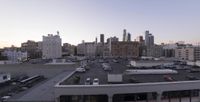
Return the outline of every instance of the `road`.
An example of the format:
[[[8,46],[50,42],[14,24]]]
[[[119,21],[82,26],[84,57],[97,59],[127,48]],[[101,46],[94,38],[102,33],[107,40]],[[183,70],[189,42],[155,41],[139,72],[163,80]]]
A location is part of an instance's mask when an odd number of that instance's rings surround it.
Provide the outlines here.
[[[26,101],[42,101],[53,102],[55,101],[54,92],[54,85],[59,82],[63,78],[73,72],[74,71],[66,71],[64,72],[63,72],[60,74],[49,80],[48,80],[40,85],[36,86],[38,87],[33,87],[32,89],[28,90],[30,92],[28,92],[24,95],[20,97],[19,97],[16,99],[11,99],[11,101],[17,101],[21,102]]]

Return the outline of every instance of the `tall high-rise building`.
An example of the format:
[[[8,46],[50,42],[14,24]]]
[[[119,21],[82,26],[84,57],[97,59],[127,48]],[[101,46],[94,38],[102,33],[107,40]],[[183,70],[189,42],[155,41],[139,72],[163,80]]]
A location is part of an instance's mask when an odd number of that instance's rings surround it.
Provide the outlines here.
[[[129,32],[128,34],[125,28],[123,31],[123,41],[126,42],[128,41],[129,43],[131,40],[131,34]]]
[[[95,39],[95,42],[97,45],[98,41],[97,36]]]
[[[154,36],[153,35],[148,32],[150,31],[145,31],[145,45],[148,47],[154,46]]]
[[[100,34],[100,41],[103,45],[104,43],[104,34]]]
[[[57,31],[57,35],[49,34],[47,35],[49,36],[43,36],[42,55],[43,59],[47,59],[60,58],[62,55],[62,50],[61,39],[58,32]]]
[[[130,43],[131,39],[131,34],[129,32],[127,35],[127,41],[129,41]]]
[[[123,41],[126,41],[126,35],[127,37],[126,30],[127,29],[124,29],[123,32]]]

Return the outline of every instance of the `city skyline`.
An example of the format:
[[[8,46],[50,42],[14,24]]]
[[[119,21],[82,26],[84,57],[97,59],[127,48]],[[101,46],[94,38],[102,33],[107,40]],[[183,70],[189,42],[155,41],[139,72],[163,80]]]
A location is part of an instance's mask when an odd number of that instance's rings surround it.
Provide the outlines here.
[[[37,0],[31,0],[27,1],[23,0],[18,0],[14,1],[1,1],[0,5],[1,9],[0,10],[1,14],[0,25],[1,28],[0,33],[0,47],[8,47],[12,45],[20,46],[22,42],[29,40],[41,41],[43,35],[51,34],[55,34],[58,29],[63,42],[70,43],[76,45],[83,40],[88,41],[94,41],[97,36],[99,42],[99,35],[104,33],[106,38],[113,36],[117,36],[121,41],[123,34],[123,29],[125,29],[132,34],[131,36],[132,42],[137,36],[141,35],[144,36],[145,30],[149,30],[155,37],[155,42],[158,43],[173,41],[184,41],[195,44],[195,43],[200,42],[199,34],[200,32],[198,28],[200,25],[200,20],[197,20],[200,16],[199,12],[200,8],[198,5],[200,1],[196,0],[191,1],[183,0],[176,0],[162,1],[156,0],[148,1],[142,0],[138,1],[126,0],[128,1],[112,0],[108,1],[104,0],[99,1],[95,0],[79,0],[75,1],[65,0],[47,0],[43,1]]]

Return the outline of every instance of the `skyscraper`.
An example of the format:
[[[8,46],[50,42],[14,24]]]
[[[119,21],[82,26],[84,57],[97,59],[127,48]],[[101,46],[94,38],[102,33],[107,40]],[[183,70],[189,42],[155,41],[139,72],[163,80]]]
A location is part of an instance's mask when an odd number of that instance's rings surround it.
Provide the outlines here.
[[[123,31],[123,41],[126,42],[128,41],[129,43],[131,40],[131,34],[129,32],[128,34],[125,28]]]
[[[126,30],[127,29],[124,29],[123,32],[123,41],[126,41],[126,35],[127,37]]]
[[[95,42],[97,45],[98,41],[97,36],[95,39]]]
[[[150,47],[154,45],[154,36],[153,35],[148,32],[150,31],[145,31],[145,45],[148,47]]]
[[[153,46],[154,44],[154,37],[151,33],[149,37],[150,46]]]
[[[127,35],[127,41],[130,42],[131,40],[131,34],[129,32]]]
[[[148,30],[146,31],[145,32],[145,45],[147,46],[149,41],[149,37],[148,39],[149,34],[150,34]]]
[[[104,43],[104,34],[100,34],[100,41],[103,45]]]

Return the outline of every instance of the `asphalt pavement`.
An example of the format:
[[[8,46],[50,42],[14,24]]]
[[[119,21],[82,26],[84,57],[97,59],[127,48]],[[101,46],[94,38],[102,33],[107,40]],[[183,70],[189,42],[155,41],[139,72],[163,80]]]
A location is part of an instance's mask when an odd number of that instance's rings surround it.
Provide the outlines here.
[[[54,92],[54,85],[60,81],[60,80],[68,75],[74,71],[66,71],[64,72],[60,74],[59,74],[53,78],[41,84],[36,87],[34,87],[29,90],[28,91],[27,93],[22,96],[15,99],[11,99],[11,101],[15,101],[22,102],[27,101],[25,102],[30,101],[38,101],[53,102],[55,101]]]

